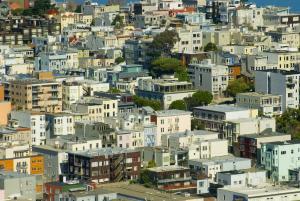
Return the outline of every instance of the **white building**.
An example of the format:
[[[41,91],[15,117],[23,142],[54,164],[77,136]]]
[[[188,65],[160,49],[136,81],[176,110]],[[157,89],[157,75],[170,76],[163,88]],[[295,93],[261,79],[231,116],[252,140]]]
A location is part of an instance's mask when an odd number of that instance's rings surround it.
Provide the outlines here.
[[[222,172],[218,172],[217,175],[217,183],[222,185],[226,187],[240,187],[245,186],[243,187],[250,186],[255,186],[260,185],[266,183],[266,171],[262,170],[262,171],[251,172],[243,171],[238,171],[234,170],[232,171]]]
[[[215,96],[222,96],[224,91],[227,89],[229,77],[228,76],[228,67],[223,65],[219,65],[213,64],[211,60],[209,59],[203,61],[199,64],[190,64],[188,68],[190,78],[196,88],[204,91],[208,91],[210,92]]]
[[[46,114],[47,128],[47,134],[52,137],[55,136],[67,135],[71,135],[75,134],[75,130],[74,127],[75,123],[74,119],[72,115],[67,113],[58,113],[56,114]]]
[[[276,70],[272,71],[256,71],[255,74],[255,91],[258,92],[270,94],[275,95],[281,95],[282,97],[282,109],[283,113],[287,108],[298,108],[299,106],[299,81],[300,73],[293,71],[289,71]]]
[[[214,131],[218,131],[222,130],[223,125],[225,121],[229,121],[239,119],[257,117],[258,113],[259,112],[255,109],[250,109],[238,107],[231,105],[210,105],[208,106],[195,107],[194,110],[194,116],[202,122],[204,123],[206,129],[209,130]]]
[[[286,186],[273,186],[268,186],[246,187],[236,187],[232,188],[232,187],[219,188],[218,190],[217,197],[217,201],[230,201],[237,200],[258,201],[263,201],[267,200],[278,201],[283,201],[281,200],[288,201],[299,200],[300,198],[300,189],[298,188],[294,188]]]
[[[236,104],[238,107],[242,107],[258,109],[263,115],[268,116],[272,116],[281,115],[282,113],[282,104],[281,99],[282,101],[282,96],[280,95],[276,95],[261,93],[253,92],[249,92],[251,93],[241,93],[237,94],[236,99]]]
[[[68,83],[64,83],[62,86],[62,104],[63,110],[70,110],[72,104],[76,103],[79,99],[80,100],[84,93],[82,85],[81,85],[77,82],[73,83],[69,82]]]
[[[202,50],[202,31],[200,30],[195,30],[189,29],[188,27],[184,29],[180,29],[178,32],[179,41],[174,45],[174,50],[175,48],[177,52],[182,53],[192,53],[201,52]]]
[[[45,114],[35,112],[25,111],[12,111],[11,114],[11,119],[17,120],[19,125],[19,126],[29,128],[31,129],[31,134],[32,132],[31,138],[32,142],[30,143],[33,145],[44,145],[46,140],[46,125]]]

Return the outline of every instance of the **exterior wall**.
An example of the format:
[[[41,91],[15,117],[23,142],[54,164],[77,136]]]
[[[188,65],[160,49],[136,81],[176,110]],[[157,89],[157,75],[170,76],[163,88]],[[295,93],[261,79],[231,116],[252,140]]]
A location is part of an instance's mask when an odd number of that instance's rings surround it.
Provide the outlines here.
[[[267,93],[275,95],[281,95],[282,97],[282,109],[283,113],[287,108],[293,108],[297,109],[299,106],[299,99],[298,101],[299,93],[299,75],[298,73],[284,74],[284,72],[276,71],[278,72],[264,72],[256,71],[255,74],[255,91],[258,92]]]
[[[3,126],[7,125],[8,121],[8,115],[11,111],[11,102],[0,102],[0,112],[1,110],[0,117],[0,125]]]
[[[33,113],[29,111],[12,111],[11,114],[11,119],[14,119],[18,121],[19,126],[29,128],[31,129],[31,144],[34,145],[41,145],[45,144],[46,138],[46,127],[45,114],[37,113]]]
[[[198,89],[211,92],[214,96],[222,96],[224,91],[227,89],[229,77],[228,76],[228,68],[227,66],[217,65],[211,63],[211,60],[207,60],[205,61],[204,61],[200,64],[195,64],[189,65],[189,71],[191,80],[195,86]]]

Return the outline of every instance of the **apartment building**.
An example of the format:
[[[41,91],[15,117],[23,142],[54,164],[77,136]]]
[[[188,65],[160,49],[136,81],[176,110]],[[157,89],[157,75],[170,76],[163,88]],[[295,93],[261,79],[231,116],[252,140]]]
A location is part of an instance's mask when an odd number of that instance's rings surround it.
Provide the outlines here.
[[[97,183],[112,182],[116,182],[137,179],[140,172],[141,163],[140,152],[129,149],[119,148],[108,148],[104,149],[100,149],[81,152],[68,152],[69,175],[74,178],[79,178],[92,181]]]
[[[257,134],[253,134],[243,135],[238,137],[238,146],[239,156],[244,157],[259,161],[261,157],[261,147],[263,143],[276,142],[282,142],[291,140],[291,135],[289,134],[280,133],[272,132],[263,132],[265,133]]]
[[[238,107],[231,105],[210,105],[208,106],[195,107],[193,113],[194,111],[194,117],[198,119],[202,122],[204,123],[206,129],[212,131],[220,131],[224,128],[223,127],[225,121],[229,121],[239,119],[249,118],[256,117],[259,111],[250,109]]]
[[[2,128],[0,131],[0,138],[1,142],[11,143],[16,142],[24,142],[30,144],[31,144],[31,132],[30,128],[14,127],[8,127],[6,128]]]
[[[44,173],[44,160],[43,156],[39,155],[28,155],[30,156],[21,157],[6,159],[0,159],[0,169],[1,169],[7,172],[13,172],[26,174],[35,175],[37,180],[36,182],[35,189],[36,192],[42,192],[43,182],[42,177]]]
[[[263,93],[253,92],[250,92],[246,93],[241,93],[237,94],[236,99],[236,105],[239,107],[243,107],[252,109],[258,109],[258,110],[262,115],[271,117],[273,116],[277,116],[282,114],[282,96],[280,95],[275,95]]]
[[[278,43],[285,44],[292,48],[297,48],[298,50],[300,43],[299,45],[300,39],[299,32],[295,32],[291,30],[287,29],[280,29],[276,31],[265,32],[267,33],[265,34],[271,36],[272,40],[273,41]]]
[[[266,51],[262,53],[263,56],[267,56],[268,60],[268,63],[273,66],[280,70],[294,70],[297,63],[298,64],[300,61],[300,52],[296,51],[280,50],[269,50],[271,51]]]
[[[72,82],[66,82],[68,83],[63,83],[62,88],[62,106],[64,110],[69,110],[71,109],[71,105],[75,103],[79,100],[80,100],[84,93],[83,86],[77,82],[76,83]]]
[[[3,198],[0,194],[0,199],[3,200],[12,200],[10,199],[17,200],[35,200],[36,198],[36,177],[34,176],[22,173],[8,172],[4,171],[0,171],[0,180],[1,186],[0,184],[0,189],[4,191],[3,194]]]
[[[103,122],[105,117],[116,117],[118,113],[118,100],[114,99],[106,98],[100,98],[88,97],[84,99],[80,101],[79,101],[71,106],[72,111],[75,112],[84,113],[88,114],[88,118],[90,122],[94,122],[96,121]]]
[[[224,65],[221,65],[213,64],[211,60],[209,59],[203,61],[199,64],[190,64],[188,68],[189,76],[195,88],[205,91],[207,91],[211,92],[214,96],[214,97],[218,97],[222,96],[224,92],[227,88],[229,79],[229,74],[228,67]]]
[[[282,109],[283,113],[287,108],[298,108],[299,106],[299,79],[300,73],[293,71],[274,70],[270,70],[268,71],[256,71],[255,74],[255,91],[258,92],[275,95],[281,95],[282,99]]]
[[[157,139],[156,146],[160,146],[161,144],[161,139],[162,135],[173,133],[181,132],[185,132],[187,130],[191,130],[191,112],[184,111],[178,110],[164,110],[162,111],[158,111],[152,115],[151,116],[151,122],[153,122],[157,127]]]
[[[10,114],[12,120],[16,120],[17,121],[19,126],[21,127],[30,128],[31,132],[31,137],[30,135],[32,145],[41,145],[45,144],[46,140],[46,121],[45,114],[37,112],[25,111],[12,111]]]
[[[300,198],[300,193],[299,188],[289,187],[276,185],[278,186],[264,185],[259,185],[256,187],[231,187],[219,188],[218,191],[217,201],[231,201],[237,198],[238,199],[245,199],[249,201],[255,201],[270,200],[279,201],[284,200],[289,201],[296,200]],[[259,198],[257,198],[257,195],[259,195]]]
[[[188,164],[193,174],[200,175],[205,175],[210,181],[217,182],[217,173],[220,172],[237,170],[241,170],[250,169],[251,167],[251,159],[235,157],[230,155],[225,155],[227,156],[212,157],[214,158],[204,159],[200,159],[190,160],[189,159]]]
[[[138,82],[138,88],[136,91],[136,95],[140,97],[160,101],[165,109],[167,109],[172,102],[177,100],[181,100],[186,97],[191,97],[195,92],[195,90],[192,84],[192,83],[184,81],[179,81],[176,79],[171,79],[173,78],[169,79],[140,79]]]
[[[61,84],[56,82],[47,80],[26,79],[24,80],[14,80],[9,82],[8,88],[10,99],[12,103],[15,107],[23,109],[28,110],[43,112],[52,112],[54,113],[61,112],[62,108],[62,93]]]
[[[192,30],[191,28],[187,27],[180,29],[178,32],[179,41],[174,45],[174,47],[178,53],[190,53],[201,52],[203,48],[202,45],[202,31],[200,30]]]
[[[300,165],[298,162],[300,157],[300,143],[299,141],[291,140],[293,141],[276,142],[272,142],[266,143],[261,145],[261,155],[260,162],[267,171],[267,174],[268,178],[278,182],[285,181],[289,181],[289,170],[298,169]]]
[[[75,123],[73,115],[68,113],[57,113],[53,114],[51,113],[47,113],[46,116],[46,120],[47,124],[46,128],[47,136],[53,137],[57,136],[68,135],[74,135],[75,133],[75,128],[74,130]]]
[[[118,147],[123,148],[132,148],[143,147],[144,145],[144,134],[142,131],[134,130],[119,130],[121,131],[117,131],[116,136],[117,142]]]

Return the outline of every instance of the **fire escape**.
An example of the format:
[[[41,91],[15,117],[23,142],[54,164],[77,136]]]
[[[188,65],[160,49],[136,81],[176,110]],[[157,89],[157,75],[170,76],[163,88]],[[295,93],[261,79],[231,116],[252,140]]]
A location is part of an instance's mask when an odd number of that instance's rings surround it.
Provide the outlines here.
[[[124,156],[125,155],[122,154],[118,155],[116,159],[114,159],[113,164],[113,176],[114,174],[113,180],[114,182],[118,182],[124,179],[124,169],[123,171],[124,165]]]

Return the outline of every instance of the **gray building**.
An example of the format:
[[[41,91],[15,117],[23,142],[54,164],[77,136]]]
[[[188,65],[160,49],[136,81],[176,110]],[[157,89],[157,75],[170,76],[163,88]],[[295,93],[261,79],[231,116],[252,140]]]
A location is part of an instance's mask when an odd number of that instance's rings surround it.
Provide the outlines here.
[[[36,200],[36,177],[34,176],[21,173],[13,172],[8,172],[0,171],[0,190],[4,190],[4,192],[3,199],[0,194],[0,200],[7,200],[11,199],[16,200],[27,199]]]
[[[101,189],[97,189],[94,191],[85,191],[71,192],[56,194],[55,197],[54,201],[96,201],[108,201],[115,200],[118,198],[117,193],[111,192]]]

